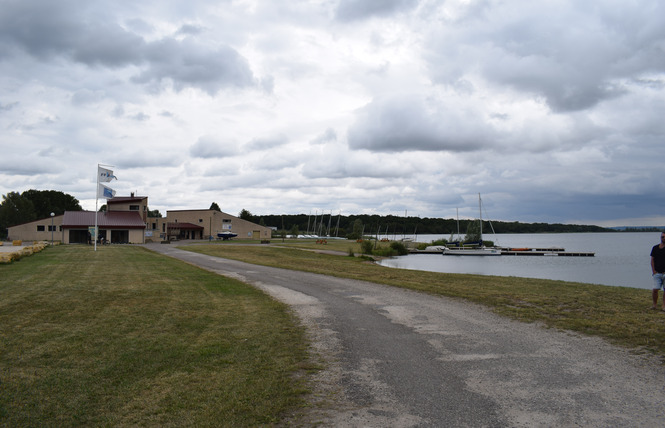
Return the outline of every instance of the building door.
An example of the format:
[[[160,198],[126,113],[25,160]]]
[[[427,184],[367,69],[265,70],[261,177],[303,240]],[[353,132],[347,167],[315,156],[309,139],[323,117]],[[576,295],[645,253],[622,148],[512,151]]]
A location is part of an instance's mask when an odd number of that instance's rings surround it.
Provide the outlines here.
[[[112,230],[111,233],[111,238],[110,242],[113,243],[118,243],[125,244],[129,243],[129,230]]]
[[[78,243],[87,244],[89,239],[87,230],[69,230],[69,241],[67,241],[71,244]]]

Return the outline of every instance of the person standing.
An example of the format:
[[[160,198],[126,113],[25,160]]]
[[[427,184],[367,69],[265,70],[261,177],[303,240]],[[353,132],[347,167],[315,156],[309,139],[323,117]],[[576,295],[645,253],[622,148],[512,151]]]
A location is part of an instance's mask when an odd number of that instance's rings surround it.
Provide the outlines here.
[[[657,306],[658,300],[659,290],[664,289],[662,308],[662,311],[665,311],[665,232],[661,232],[660,244],[653,246],[651,253],[651,263],[653,283],[652,296],[653,304],[651,308],[655,310],[659,308]]]

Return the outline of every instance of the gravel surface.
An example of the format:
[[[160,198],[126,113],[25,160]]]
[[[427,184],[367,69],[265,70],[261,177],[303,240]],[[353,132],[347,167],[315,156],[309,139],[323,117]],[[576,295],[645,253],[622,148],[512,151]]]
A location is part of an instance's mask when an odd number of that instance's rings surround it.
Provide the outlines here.
[[[256,286],[292,308],[307,328],[315,350],[327,368],[316,375],[316,391],[312,398],[313,404],[300,419],[300,425],[367,427],[504,427],[541,427],[564,426],[608,427],[657,427],[665,425],[662,405],[665,377],[665,369],[654,357],[636,355],[627,350],[615,347],[602,340],[513,321],[498,316],[478,305],[371,283],[253,265],[184,251],[168,245],[148,244],[148,248]],[[491,284],[478,284],[491,293]]]

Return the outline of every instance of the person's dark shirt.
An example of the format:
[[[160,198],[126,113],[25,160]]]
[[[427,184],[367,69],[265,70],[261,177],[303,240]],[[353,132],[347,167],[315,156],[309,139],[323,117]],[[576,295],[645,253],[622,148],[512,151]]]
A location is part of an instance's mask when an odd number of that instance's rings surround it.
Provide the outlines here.
[[[659,248],[659,245],[655,245],[651,251],[651,257],[653,257],[655,270],[659,273],[665,273],[665,248]]]

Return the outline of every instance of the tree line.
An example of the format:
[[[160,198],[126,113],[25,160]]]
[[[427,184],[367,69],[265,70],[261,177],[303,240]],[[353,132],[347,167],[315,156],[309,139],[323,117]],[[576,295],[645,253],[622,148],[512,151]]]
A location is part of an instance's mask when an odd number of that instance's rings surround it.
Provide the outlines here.
[[[263,225],[271,227],[290,235],[301,234],[312,234],[322,236],[354,237],[358,232],[359,223],[363,235],[386,235],[390,237],[411,236],[421,234],[451,235],[458,233],[458,223],[456,219],[405,217],[390,215],[332,215],[328,214],[314,216],[305,214],[265,215],[254,215],[243,208],[241,218]],[[508,222],[498,221],[483,221],[483,232],[488,233],[558,233],[603,232],[612,232],[616,230],[590,225]],[[471,224],[478,224],[478,220],[459,220],[459,233],[465,235]]]
[[[50,217],[51,213],[55,215],[62,215],[66,211],[81,211],[82,209],[78,200],[72,196],[60,191],[50,190],[42,191],[31,189],[21,193],[17,192],[10,192],[4,196],[0,207],[0,239],[5,239],[8,233],[7,228],[12,226]]]
[[[391,237],[410,236],[422,234],[452,235],[458,232],[458,220],[452,219],[387,215],[336,215],[332,214],[316,215],[299,214],[271,215],[255,215],[243,208],[238,216],[243,219],[265,226],[272,227],[278,230],[278,235],[285,234],[296,235],[305,234],[354,238],[364,235],[379,235]],[[50,217],[51,212],[59,216],[66,211],[82,211],[79,201],[71,195],[55,190],[40,191],[31,189],[22,193],[12,192],[4,195],[0,208],[0,239],[6,238],[8,227]],[[483,231],[501,233],[559,233],[582,232],[609,232],[617,230],[590,225],[509,222],[495,221],[483,221]],[[466,234],[469,228],[476,220],[459,220],[459,234]],[[219,206],[213,201],[211,209],[220,210]],[[155,210],[150,216],[161,217],[160,213]]]

